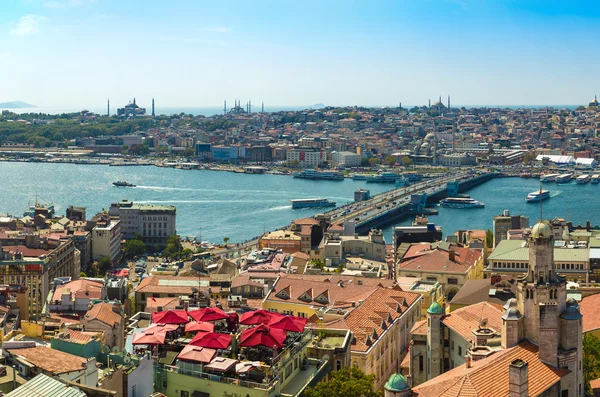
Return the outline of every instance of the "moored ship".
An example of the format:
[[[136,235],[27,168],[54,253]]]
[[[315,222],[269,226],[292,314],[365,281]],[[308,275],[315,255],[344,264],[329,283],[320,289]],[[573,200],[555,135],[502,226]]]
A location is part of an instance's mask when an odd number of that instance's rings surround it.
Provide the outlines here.
[[[301,172],[294,174],[294,178],[312,179],[321,180],[334,180],[339,181],[344,179],[343,173],[332,171],[318,171],[310,169],[306,169]]]
[[[585,184],[589,182],[591,177],[589,174],[585,174],[578,176],[576,179],[576,183],[579,184]]]
[[[312,198],[310,199],[300,199],[290,200],[292,205],[292,209],[310,208],[331,207],[336,207],[336,202],[334,202],[324,198]]]
[[[543,182],[553,182],[557,179],[555,178],[561,174],[545,174],[540,176],[540,181]]]
[[[600,181],[600,176],[599,174],[596,174],[592,175],[592,176],[590,180],[592,184],[598,184]]]
[[[568,173],[566,174],[562,174],[556,177],[556,183],[560,184],[561,183],[567,183],[571,181],[573,176],[573,174]]]

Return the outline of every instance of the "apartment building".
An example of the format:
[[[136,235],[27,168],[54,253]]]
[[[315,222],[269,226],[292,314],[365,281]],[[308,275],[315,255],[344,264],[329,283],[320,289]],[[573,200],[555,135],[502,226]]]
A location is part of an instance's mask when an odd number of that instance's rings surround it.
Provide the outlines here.
[[[177,234],[176,227],[176,206],[163,206],[144,204],[136,204],[131,201],[124,200],[120,202],[111,204],[109,211],[110,217],[117,217],[121,223],[121,231],[124,238],[132,238],[139,234],[146,245],[151,247],[156,246],[161,247],[165,246],[168,238],[173,235]]]

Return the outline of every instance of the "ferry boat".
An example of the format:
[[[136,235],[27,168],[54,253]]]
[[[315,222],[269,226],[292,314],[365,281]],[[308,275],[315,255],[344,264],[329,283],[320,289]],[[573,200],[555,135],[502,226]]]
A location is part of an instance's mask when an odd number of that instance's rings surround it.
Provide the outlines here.
[[[541,191],[536,191],[529,193],[526,199],[526,202],[537,202],[550,198],[550,191],[548,190],[539,190]]]
[[[440,206],[450,208],[483,208],[484,204],[470,197],[450,197],[444,199],[440,201]]]
[[[556,178],[561,174],[545,174],[540,176],[540,181],[543,182],[552,182],[556,180]]]
[[[591,177],[589,174],[585,174],[578,176],[576,179],[576,183],[579,184],[585,184],[589,182]]]
[[[367,184],[368,183],[396,183],[396,181],[403,178],[402,174],[397,174],[393,172],[385,172],[380,174],[368,176],[366,179]]]
[[[567,183],[571,181],[573,176],[573,174],[566,173],[568,174],[562,174],[556,177],[556,183],[560,184],[561,183]]]
[[[333,171],[324,171],[320,172],[312,169],[306,169],[301,172],[294,174],[294,178],[312,179],[325,180],[334,180],[339,181],[344,180],[344,176],[342,173]]]
[[[598,184],[600,181],[600,175],[598,174],[594,174],[593,176],[592,174],[591,180],[590,180],[592,184]]]
[[[355,173],[352,175],[352,179],[355,180],[367,180],[368,178],[372,176],[372,174],[360,173]]]
[[[134,184],[129,183],[125,181],[117,181],[112,183],[114,184],[112,185],[119,187],[136,187],[136,185]]]
[[[331,201],[327,199],[319,198],[312,198],[310,199],[300,199],[290,200],[292,205],[292,209],[310,208],[327,207],[336,207],[336,202]]]

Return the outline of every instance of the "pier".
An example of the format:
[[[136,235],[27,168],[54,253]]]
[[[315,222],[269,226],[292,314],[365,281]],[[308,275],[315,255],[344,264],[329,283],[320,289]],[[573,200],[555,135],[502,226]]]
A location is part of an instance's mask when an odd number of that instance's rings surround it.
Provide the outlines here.
[[[491,179],[506,176],[501,173],[468,173],[464,172],[421,181],[406,187],[402,187],[376,195],[369,200],[354,202],[324,213],[324,215],[329,216],[331,223],[340,223],[344,221],[354,222],[356,233],[365,233],[374,228],[381,228],[410,216],[427,213],[427,205],[438,201],[446,197],[457,195]]]

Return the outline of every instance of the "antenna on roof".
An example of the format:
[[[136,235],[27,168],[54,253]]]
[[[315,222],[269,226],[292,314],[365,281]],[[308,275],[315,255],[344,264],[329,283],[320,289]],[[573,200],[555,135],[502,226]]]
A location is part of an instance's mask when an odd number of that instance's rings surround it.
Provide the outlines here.
[[[542,201],[543,203],[542,196],[542,184],[540,181],[540,189],[539,193],[540,197],[539,203],[540,201],[540,222],[544,221],[543,220],[542,209]]]

